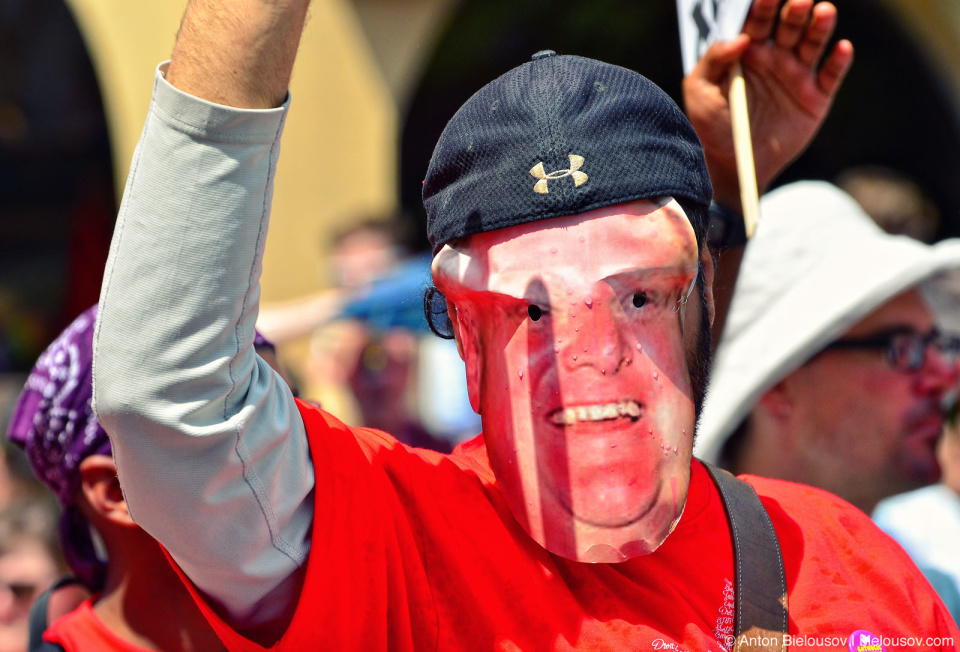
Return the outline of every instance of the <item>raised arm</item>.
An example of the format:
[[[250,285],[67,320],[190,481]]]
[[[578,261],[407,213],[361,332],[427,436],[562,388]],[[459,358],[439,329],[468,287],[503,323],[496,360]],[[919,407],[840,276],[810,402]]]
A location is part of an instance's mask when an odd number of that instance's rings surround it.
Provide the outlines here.
[[[289,618],[299,593],[300,571],[309,549],[314,477],[302,421],[289,390],[252,349],[259,298],[259,280],[288,82],[307,7],[307,0],[193,0],[188,7],[166,78],[158,71],[150,112],[131,167],[106,270],[95,345],[94,390],[97,415],[111,437],[122,484],[133,518],[166,547],[177,562],[229,622],[257,640],[271,641]]]
[[[285,100],[295,57],[310,0],[192,0],[187,8],[176,42],[166,79],[174,86],[196,97],[220,104],[239,108],[264,109],[279,107]]]
[[[837,10],[831,3],[811,0],[786,0],[776,24],[779,0],[755,0],[740,36],[733,41],[714,43],[683,82],[684,101],[687,113],[702,142],[717,201],[734,210],[741,210],[728,97],[731,66],[741,60],[746,85],[758,186],[762,194],[776,177],[809,146],[823,122],[853,59],[853,45],[847,40],[840,40],[824,58],[825,50],[836,26]]]
[[[686,111],[702,142],[716,201],[736,214],[742,214],[728,98],[732,65],[741,61],[746,86],[758,187],[761,195],[779,174],[809,146],[823,122],[853,60],[853,45],[842,39],[824,56],[836,25],[837,11],[832,3],[809,0],[789,0],[780,8],[780,0],[754,0],[741,34],[731,41],[714,43],[682,83]],[[715,318],[713,324],[713,342],[719,343],[743,254],[742,246],[720,253],[714,278]]]

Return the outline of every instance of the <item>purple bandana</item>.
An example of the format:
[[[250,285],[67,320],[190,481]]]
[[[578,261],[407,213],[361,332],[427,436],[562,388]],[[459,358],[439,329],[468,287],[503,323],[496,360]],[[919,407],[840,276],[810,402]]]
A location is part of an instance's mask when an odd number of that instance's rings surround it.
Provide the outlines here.
[[[53,491],[64,506],[72,503],[74,494],[80,485],[79,463],[87,457],[98,454],[111,455],[110,440],[92,412],[92,341],[98,306],[94,305],[82,313],[41,355],[28,378],[16,405],[8,431],[8,438],[25,450],[35,474]],[[273,349],[273,344],[256,331],[255,346]]]
[[[74,497],[81,485],[80,462],[92,455],[112,455],[110,440],[92,412],[92,343],[98,306],[94,305],[78,316],[42,354],[31,372],[15,407],[8,431],[8,438],[24,449],[35,475],[51,489],[64,509],[60,525],[61,541],[65,556],[73,572],[93,590],[99,590],[105,575],[105,560],[99,558],[91,537],[89,524],[76,506]],[[256,332],[256,346],[273,348],[273,344]]]
[[[80,485],[79,463],[87,457],[96,454],[111,455],[110,440],[94,415],[92,408],[92,341],[97,311],[96,305],[82,313],[41,355],[29,376],[15,408],[8,431],[8,438],[23,448],[36,475],[53,491],[64,506],[72,503],[74,494]]]
[[[260,331],[255,330],[254,348],[259,351],[262,347],[270,350],[276,353],[276,348],[273,342],[269,340],[259,332]]]
[[[30,374],[15,407],[8,431],[8,438],[24,449],[35,475],[53,491],[64,510],[60,520],[60,540],[65,557],[73,572],[93,591],[101,590],[106,573],[106,561],[101,559],[93,542],[90,526],[74,502],[74,496],[81,483],[80,464],[87,456],[98,454],[111,455],[110,440],[92,412],[92,341],[97,312],[96,304],[79,316],[41,355]]]

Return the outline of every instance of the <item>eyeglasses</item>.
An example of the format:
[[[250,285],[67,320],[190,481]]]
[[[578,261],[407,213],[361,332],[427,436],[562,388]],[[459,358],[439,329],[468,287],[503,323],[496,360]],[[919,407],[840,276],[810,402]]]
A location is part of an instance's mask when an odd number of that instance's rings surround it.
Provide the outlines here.
[[[897,330],[884,332],[861,338],[852,338],[838,340],[826,346],[824,350],[833,349],[864,349],[881,351],[886,361],[897,370],[911,373],[920,370],[926,362],[926,354],[929,347],[933,347],[945,362],[951,365],[955,364],[960,357],[960,336],[944,335],[935,329],[925,335],[909,330]]]

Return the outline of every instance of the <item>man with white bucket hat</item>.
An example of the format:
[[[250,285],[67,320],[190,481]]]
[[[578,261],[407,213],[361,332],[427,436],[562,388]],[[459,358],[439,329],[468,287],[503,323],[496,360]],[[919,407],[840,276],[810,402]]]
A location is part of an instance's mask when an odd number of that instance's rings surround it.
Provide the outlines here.
[[[846,193],[824,182],[800,182],[780,188],[762,199],[762,225],[746,250],[715,364],[698,434],[697,454],[735,471],[801,482],[829,490],[869,513],[880,498],[935,482],[940,477],[934,449],[943,427],[944,404],[955,388],[960,340],[939,330],[931,301],[945,272],[960,268],[960,241],[951,240],[932,246],[884,233]]]

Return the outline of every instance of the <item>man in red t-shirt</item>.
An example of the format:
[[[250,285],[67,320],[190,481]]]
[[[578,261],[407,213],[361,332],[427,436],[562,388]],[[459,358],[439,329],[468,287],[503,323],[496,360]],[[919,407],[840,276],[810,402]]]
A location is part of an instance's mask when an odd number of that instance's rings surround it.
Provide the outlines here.
[[[387,433],[344,425],[328,414],[297,402],[251,350],[262,256],[289,76],[307,8],[306,0],[191,2],[169,65],[158,69],[151,111],[130,177],[105,278],[96,352],[95,398],[99,417],[110,432],[131,515],[164,544],[211,622],[231,650],[293,649],[727,649],[735,628],[734,552],[720,497],[690,452],[709,352],[713,263],[704,242],[712,191],[701,146],[689,122],[663,92],[637,73],[596,61],[544,52],[481,89],[449,122],[437,145],[423,187],[436,283],[449,301],[432,294],[430,313],[447,317],[465,362],[472,405],[482,416],[485,433],[446,456],[403,446]],[[783,548],[791,634],[858,642],[875,636],[952,636],[957,633],[928,587],[900,550],[846,504],[818,491],[754,480]],[[758,0],[740,39],[715,47],[696,75],[715,128],[727,110],[721,85],[732,62],[743,59],[758,105],[757,153],[763,186],[802,149],[818,128],[853,54],[843,41],[818,65],[836,20],[833,5],[790,0],[779,15],[776,0]],[[730,129],[716,128],[706,151],[727,146]],[[710,156],[722,178],[724,156]]]

